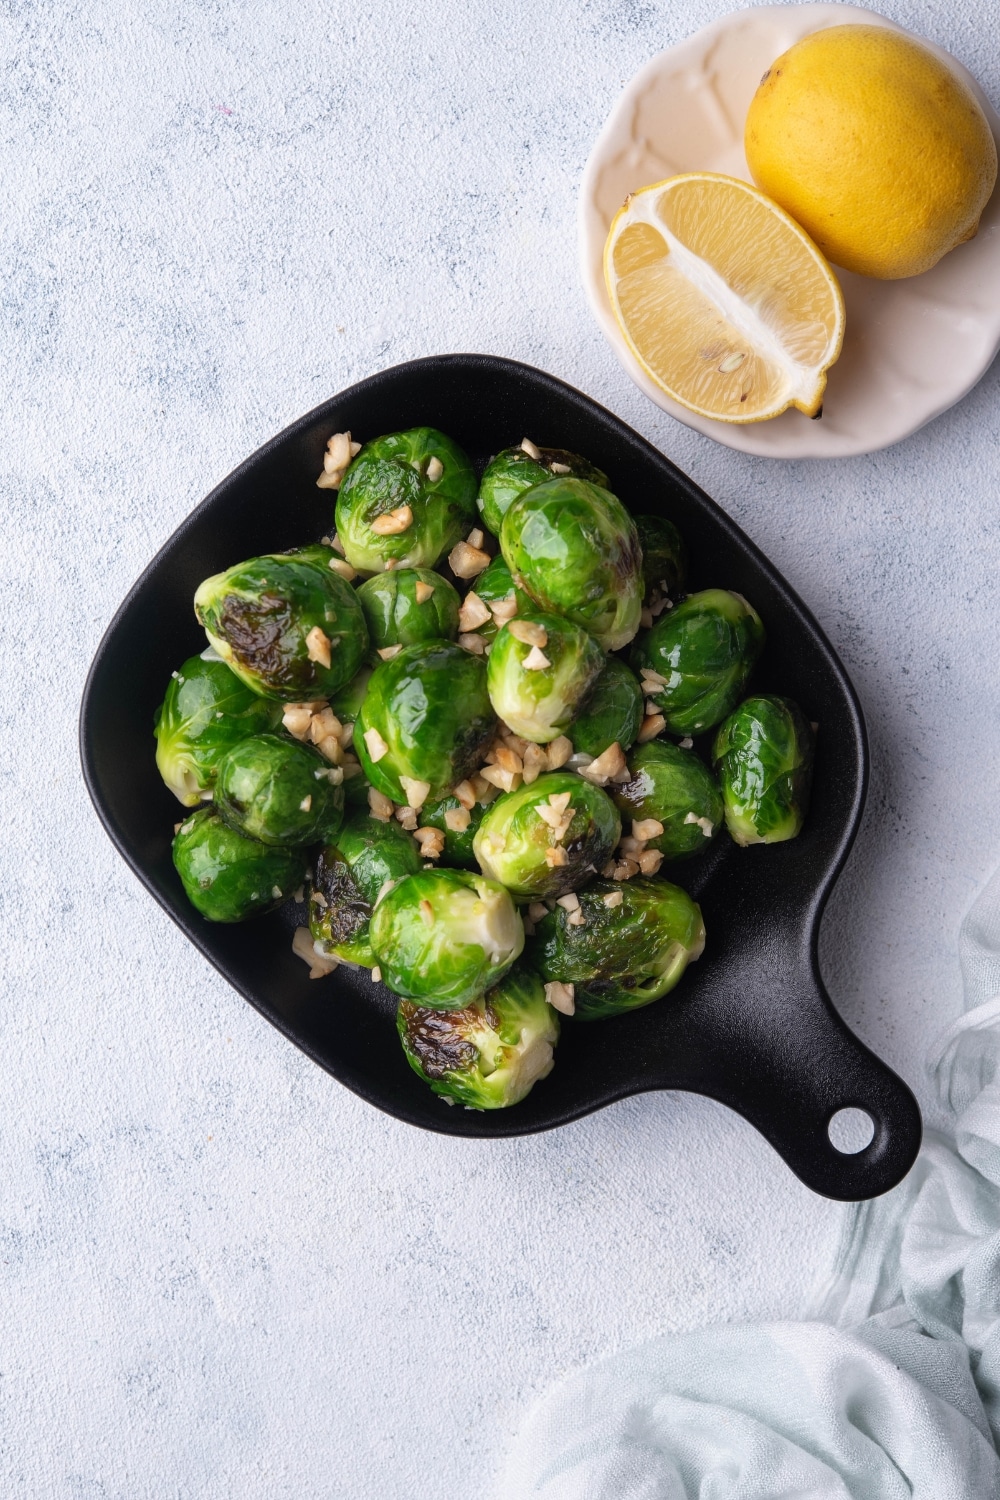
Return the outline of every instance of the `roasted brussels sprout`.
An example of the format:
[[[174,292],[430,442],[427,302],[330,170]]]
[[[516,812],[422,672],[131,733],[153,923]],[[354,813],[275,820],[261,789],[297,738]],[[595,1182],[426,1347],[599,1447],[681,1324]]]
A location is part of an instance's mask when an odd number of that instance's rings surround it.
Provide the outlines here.
[[[453,441],[434,428],[422,427],[383,436],[365,444],[344,475],[336,505],[336,532],[348,561],[358,570],[369,574],[384,570],[389,562],[401,567],[432,568],[476,521],[476,479],[468,457]]]
[[[499,717],[519,735],[536,743],[547,743],[564,734],[583,700],[597,681],[606,661],[600,648],[584,629],[559,615],[533,610],[530,615],[516,616],[497,633],[488,661],[487,677],[490,700]]]
[[[512,502],[527,489],[561,475],[578,477],[605,488],[608,482],[605,474],[580,456],[560,449],[533,447],[533,453],[522,445],[504,450],[489,461],[480,483],[477,504],[486,526],[494,535],[499,536],[504,515]]]
[[[679,981],[689,963],[701,956],[706,935],[700,909],[682,889],[661,879],[640,877],[621,883],[600,879],[578,893],[579,906],[573,911],[560,906],[539,921],[527,959],[546,981],[573,986],[574,1016],[582,1021],[599,1019],[644,1006],[668,993]]]
[[[607,651],[619,650],[631,640],[639,627],[643,589],[641,550],[635,524],[621,503],[610,491],[580,478],[557,478],[529,489],[511,503],[501,526],[501,548],[515,581],[543,610],[562,614],[592,634]]]
[[[425,827],[437,828],[444,833],[444,849],[441,857],[444,864],[477,871],[479,867],[474,851],[473,842],[486,810],[485,806],[478,802],[469,810],[453,795],[448,795],[441,799],[424,803],[419,813],[420,824]]]
[[[343,822],[344,796],[341,771],[329,766],[321,754],[311,746],[284,736],[264,734],[245,739],[232,747],[220,760],[214,798],[215,806],[225,821],[238,831],[265,844],[284,847],[298,847],[332,839]]]
[[[478,768],[497,722],[487,692],[485,660],[448,641],[407,647],[374,670],[354,733],[354,747],[370,784],[395,801],[418,806],[428,797],[439,798]]]
[[[432,640],[455,639],[461,600],[454,586],[432,570],[423,568],[405,568],[377,574],[368,580],[356,591],[367,623],[372,648],[371,660],[377,664],[380,652],[389,648],[423,643]]]
[[[272,729],[280,722],[281,707],[263,699],[241,682],[222,660],[192,656],[174,673],[154,721],[157,766],[167,787],[187,807],[197,806],[203,793],[214,788],[218,761],[229,748],[246,737]]]
[[[721,828],[723,817],[722,794],[712,774],[695,752],[663,740],[655,740],[635,748],[628,758],[629,781],[612,787],[613,800],[625,819],[642,824],[654,821],[662,826],[662,833],[645,837],[647,847],[663,853],[667,859],[683,858],[703,851]]]
[[[449,869],[434,869],[406,877],[376,904],[371,920],[370,939],[385,981],[395,993],[437,1010],[465,1006],[497,984],[523,950],[524,930],[509,893],[499,884],[480,875]]]
[[[539,1079],[546,1077],[554,1065],[553,1050],[559,1035],[558,1014],[547,1004],[540,979],[516,966],[490,992],[461,1008],[444,1011],[422,1007],[409,1000],[400,1001],[396,1023],[405,1054],[413,1070],[430,1085],[433,1092],[453,1102],[475,1109],[503,1108],[520,1102]]]
[[[333,843],[327,845],[318,855],[309,893],[309,925],[312,936],[330,955],[371,968],[375,962],[369,939],[369,925],[373,907],[386,884],[416,873],[423,867],[415,840],[394,821],[382,822],[363,812],[351,815]]]
[[[642,551],[643,575],[646,595],[658,591],[675,601],[686,586],[688,563],[686,546],[676,527],[663,515],[639,514],[634,517]]]
[[[484,874],[500,882],[519,899],[556,898],[586,882],[607,862],[621,835],[621,819],[606,792],[570,772],[558,771],[539,776],[536,780],[498,798],[486,810],[474,840],[474,851]]]
[[[368,630],[354,589],[328,565],[337,555],[329,548],[318,544],[289,553],[266,555],[248,560],[202,582],[195,595],[195,612],[212,646],[244,683],[264,697],[286,701],[303,701],[329,697],[352,681],[368,651]]]
[[[636,641],[632,660],[640,675],[646,695],[656,703],[670,732],[685,736],[699,733],[718,724],[737,704],[765,640],[764,627],[755,610],[740,594],[714,588],[690,595],[667,613]]]
[[[173,861],[190,902],[208,920],[224,923],[236,923],[281,904],[304,882],[307,861],[302,850],[270,846],[248,837],[227,825],[215,810],[206,808],[191,814],[181,825],[172,843]]]
[[[510,571],[501,553],[496,555],[483,572],[474,581],[473,592],[491,612],[490,618],[474,628],[488,642],[494,639],[500,625],[517,613],[535,610],[533,602],[520,590],[516,589]],[[493,606],[499,606],[497,614],[493,614]]]
[[[741,845],[782,842],[798,835],[808,808],[814,752],[814,733],[798,707],[791,699],[773,696],[756,696],[746,699],[718,730],[712,751],[721,782],[726,824],[734,841]]]
[[[572,742],[575,752],[597,758],[615,742],[626,752],[637,737],[643,716],[643,697],[636,675],[618,658],[610,657],[566,732]]]

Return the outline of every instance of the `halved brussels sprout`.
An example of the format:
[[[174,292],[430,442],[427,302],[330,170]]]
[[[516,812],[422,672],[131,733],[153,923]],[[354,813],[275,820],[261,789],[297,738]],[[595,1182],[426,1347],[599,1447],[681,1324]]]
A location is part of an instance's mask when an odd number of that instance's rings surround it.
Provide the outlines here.
[[[643,716],[643,697],[636,675],[619,658],[609,657],[599,677],[566,731],[575,751],[596,759],[615,742],[626,752],[637,737]]]
[[[365,615],[372,647],[372,662],[378,662],[378,652],[387,648],[423,643],[432,640],[455,639],[461,600],[454,586],[436,572],[425,568],[402,568],[374,575],[356,591]]]
[[[343,476],[336,505],[336,530],[347,559],[355,569],[367,573],[383,571],[389,562],[401,567],[432,568],[476,521],[476,478],[468,457],[450,438],[434,428],[421,427],[380,437],[364,445]]]
[[[426,797],[439,798],[477,769],[497,726],[486,685],[486,662],[451,642],[440,642],[408,647],[375,669],[355,728],[354,747],[369,783],[396,802],[408,802],[407,790],[401,779],[427,785]]]
[[[478,872],[479,866],[474,853],[473,842],[486,810],[485,806],[478,802],[470,809],[466,809],[455,796],[450,794],[441,799],[424,803],[419,812],[419,818],[421,826],[436,828],[444,833],[443,863]]]
[[[305,879],[306,859],[302,850],[268,846],[229,827],[215,810],[205,808],[190,815],[181,825],[172,844],[173,861],[191,904],[209,920],[222,923],[235,923],[271,909],[285,901]]]
[[[578,893],[579,907],[575,912],[558,906],[539,922],[529,950],[529,961],[545,980],[574,986],[575,1019],[592,1021],[642,1007],[667,994],[680,980],[688,964],[702,954],[706,934],[700,908],[682,889],[661,879],[638,876],[622,883],[600,879]]]
[[[318,856],[309,891],[309,925],[312,936],[329,954],[370,968],[376,963],[369,939],[369,925],[373,907],[386,884],[416,873],[423,867],[415,840],[396,821],[381,822],[366,812],[351,815],[333,843],[327,845]]]
[[[703,852],[721,829],[723,818],[722,794],[712,774],[694,751],[663,740],[655,740],[634,749],[627,762],[631,780],[612,789],[613,801],[626,819],[642,823],[653,819],[662,825],[663,833],[646,839],[648,848],[662,852],[667,859],[676,859]]]
[[[197,806],[203,793],[214,788],[218,762],[223,754],[242,739],[274,728],[281,718],[280,706],[263,699],[241,682],[223,661],[192,656],[174,673],[155,718],[156,763],[165,784],[186,807]]]
[[[636,525],[619,500],[608,490],[582,479],[557,478],[529,489],[511,503],[501,527],[501,548],[515,581],[542,609],[562,614],[592,634],[607,651],[619,650],[631,640],[639,627],[643,592],[642,558]]]
[[[371,918],[370,939],[386,984],[396,993],[434,1009],[448,1009],[466,1005],[496,985],[524,949],[524,929],[508,892],[498,883],[464,871],[436,868],[406,877],[378,902]]]
[[[488,661],[487,676],[490,700],[498,716],[519,735],[536,743],[548,743],[565,733],[574,716],[601,673],[606,660],[598,644],[581,627],[558,615],[533,610],[531,614],[516,617],[497,633]]]
[[[645,594],[659,591],[675,601],[686,586],[688,564],[687,549],[680,534],[674,524],[664,516],[645,513],[634,516],[642,551]]]
[[[225,822],[247,836],[273,846],[298,847],[332,839],[343,822],[344,796],[341,771],[331,767],[314,747],[283,736],[264,734],[248,738],[233,746],[219,762],[214,802]]]
[[[262,696],[285,701],[304,701],[329,697],[352,681],[368,651],[368,631],[355,591],[329,564],[337,555],[331,548],[318,544],[283,554],[270,554],[248,560],[203,581],[195,594],[195,612],[212,646],[244,683]]]
[[[556,898],[584,884],[607,862],[621,836],[621,820],[610,798],[602,789],[569,772],[557,771],[539,776],[535,781],[501,796],[487,808],[474,841],[474,851],[484,874],[505,886],[521,900]]]
[[[521,590],[516,589],[510,570],[501,554],[497,554],[482,573],[473,582],[473,590],[480,600],[492,610],[493,605],[508,606],[501,610],[501,617],[511,618],[515,614],[536,609],[533,603]],[[475,628],[476,632],[488,642],[494,640],[499,626],[491,611],[491,618]]]
[[[670,732],[684,736],[696,734],[715,726],[733,710],[764,644],[765,634],[759,615],[742,595],[720,589],[710,589],[688,596],[658,620],[649,631],[640,636],[633,651],[633,664],[644,679],[645,695],[656,703]]]
[[[719,728],[712,751],[722,785],[726,824],[734,841],[741,845],[787,841],[799,834],[808,808],[814,753],[814,732],[797,705],[788,698],[762,695],[748,698]]]
[[[444,1011],[423,1007],[408,1000],[401,1001],[397,1013],[397,1027],[407,1061],[436,1094],[467,1107],[481,1110],[512,1106],[524,1098],[536,1082],[548,1075],[554,1064],[553,1049],[559,1037],[559,1016],[546,1002],[541,980],[517,966],[484,996],[459,1009]]]
[[[608,482],[606,475],[579,455],[561,449],[536,448],[537,460],[522,446],[505,449],[489,461],[480,483],[477,504],[486,526],[494,535],[499,536],[503,519],[512,501],[529,488],[548,481],[560,473],[578,477],[605,488]]]

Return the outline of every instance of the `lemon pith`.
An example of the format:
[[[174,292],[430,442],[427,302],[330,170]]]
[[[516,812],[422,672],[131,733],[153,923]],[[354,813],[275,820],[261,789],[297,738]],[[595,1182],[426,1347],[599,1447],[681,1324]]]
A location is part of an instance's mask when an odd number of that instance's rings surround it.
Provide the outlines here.
[[[908,35],[883,27],[849,23],[817,31],[799,41],[770,66],[753,97],[745,125],[745,153],[755,183],[800,222],[828,258],[845,269],[882,279],[896,279],[929,270],[943,255],[975,234],[981,213],[994,188],[997,172],[996,146],[986,117],[972,91],[932,50]]]
[[[628,346],[647,374],[674,400],[703,416],[739,423],[767,420],[793,405],[811,416],[820,408],[828,369],[840,352],[845,314],[838,284],[822,255],[789,216],[748,183],[713,173],[687,173],[632,193],[612,224],[605,249],[605,279],[613,312]]]

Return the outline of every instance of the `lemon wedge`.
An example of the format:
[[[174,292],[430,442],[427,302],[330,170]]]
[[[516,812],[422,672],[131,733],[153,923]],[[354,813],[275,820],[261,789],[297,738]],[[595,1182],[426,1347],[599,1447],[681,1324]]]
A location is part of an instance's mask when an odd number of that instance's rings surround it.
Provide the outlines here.
[[[605,277],[612,310],[630,350],[651,379],[679,404],[703,416],[743,424],[773,418],[792,406],[813,417],[821,408],[827,371],[841,352],[845,318],[842,293],[830,266],[812,240],[786,212],[753,186],[734,178],[706,172],[682,174],[630,194],[611,226],[605,250]]]

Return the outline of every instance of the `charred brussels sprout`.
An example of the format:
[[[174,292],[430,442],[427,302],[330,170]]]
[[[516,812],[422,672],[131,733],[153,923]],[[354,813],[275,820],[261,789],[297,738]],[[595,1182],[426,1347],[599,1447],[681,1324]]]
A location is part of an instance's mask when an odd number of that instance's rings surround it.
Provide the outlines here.
[[[204,809],[189,816],[177,832],[172,845],[173,860],[189,900],[202,915],[213,922],[237,923],[283,903],[305,879],[306,859],[302,851],[268,846],[229,827],[214,810]]]
[[[699,733],[718,724],[737,704],[764,642],[764,627],[754,608],[739,594],[712,588],[689,596],[664,615],[637,641],[632,661],[644,679],[644,689],[663,715],[669,732],[685,736]]]
[[[505,1108],[522,1100],[538,1080],[546,1077],[554,1065],[553,1050],[559,1035],[558,1015],[546,1002],[542,984],[536,976],[516,967],[484,996],[461,1008],[445,1011],[431,1009],[403,999],[397,1011],[397,1027],[407,1061],[436,1094],[472,1109]]]
[[[333,838],[343,821],[344,796],[341,772],[329,766],[320,753],[309,745],[282,736],[266,734],[248,738],[235,745],[219,762],[214,804],[225,821],[245,835],[272,846],[298,847]]]
[[[611,657],[607,661],[594,686],[566,731],[576,752],[597,758],[615,742],[626,752],[637,737],[643,716],[643,698],[639,683],[634,673],[619,659]]]
[[[407,568],[376,574],[356,591],[366,619],[373,652],[371,660],[377,663],[379,651],[396,646],[408,646],[434,640],[455,639],[461,601],[455,588],[439,574],[424,568]]]
[[[519,735],[536,743],[548,743],[564,733],[604,667],[605,657],[596,642],[581,627],[560,616],[536,611],[529,615],[515,617],[497,633],[488,661],[487,676],[490,700],[499,717]]]
[[[641,552],[635,524],[621,503],[610,491],[582,479],[556,478],[528,490],[510,504],[501,529],[501,548],[515,581],[543,610],[562,614],[592,634],[607,651],[619,650],[631,640],[639,627],[643,589]]]
[[[648,514],[639,514],[634,517],[641,545],[644,586],[647,595],[658,591],[675,600],[683,591],[687,580],[688,561],[686,547],[678,530],[666,517]]]
[[[814,733],[797,705],[790,699],[773,696],[756,696],[747,699],[718,729],[713,752],[722,787],[726,823],[733,840],[741,845],[782,842],[799,834],[808,808],[814,750]]]
[[[415,798],[440,797],[476,769],[497,723],[486,688],[486,662],[448,641],[408,647],[375,669],[355,728],[354,747],[370,784],[395,801],[404,803]]]
[[[494,535],[499,536],[503,519],[512,502],[527,489],[561,475],[577,477],[606,488],[607,476],[580,456],[560,449],[536,448],[537,459],[522,446],[505,449],[490,461],[482,475],[477,503],[485,524]]]
[[[571,920],[579,914],[559,906],[539,923],[529,951],[529,960],[546,981],[573,985],[576,1019],[595,1020],[647,1005],[669,992],[680,980],[688,964],[703,953],[705,931],[700,909],[682,889],[661,879],[637,877],[623,883],[599,879],[578,894],[582,925]]]
[[[522,591],[515,588],[512,576],[502,554],[498,554],[474,582],[474,593],[491,611],[491,618],[476,627],[476,631],[487,641],[494,640],[498,629],[498,619],[492,613],[494,606],[499,606],[499,616],[501,624],[516,613],[534,610],[534,605]]]
[[[486,809],[473,845],[483,874],[502,883],[518,899],[556,899],[590,879],[607,862],[621,835],[621,819],[606,792],[569,772],[553,772],[500,797]]]
[[[382,822],[363,812],[351,815],[335,841],[324,848],[317,859],[309,896],[309,927],[314,940],[321,943],[326,953],[371,968],[375,962],[369,939],[369,925],[373,907],[384,887],[422,869],[416,841],[394,821]]]
[[[316,545],[288,553],[267,555],[248,560],[202,582],[195,595],[195,612],[213,647],[243,682],[263,697],[287,701],[299,701],[330,697],[353,679],[368,652],[368,631],[355,590],[328,565],[337,555],[328,547]]]
[[[636,748],[628,758],[629,781],[614,787],[612,794],[615,804],[627,820],[643,823],[653,820],[662,825],[663,833],[646,839],[647,847],[662,852],[667,859],[683,858],[703,851],[721,828],[723,817],[722,794],[712,774],[693,750],[685,749],[663,740],[655,740]]]
[[[439,800],[426,802],[419,811],[419,818],[422,826],[436,828],[444,833],[444,847],[442,858],[444,864],[477,871],[479,866],[474,853],[473,842],[486,810],[484,805],[477,803],[470,809],[465,808],[454,795],[449,795]]]
[[[203,793],[214,788],[218,762],[225,752],[244,738],[274,728],[282,716],[279,705],[264,700],[240,681],[224,662],[195,655],[174,673],[154,722],[157,766],[166,785],[186,807],[197,806]]]
[[[476,479],[468,457],[453,441],[434,428],[422,427],[383,436],[365,444],[347,470],[340,487],[336,507],[336,529],[346,557],[353,567],[368,574],[382,571],[390,561],[399,567],[433,568],[476,520]]]
[[[436,869],[408,876],[384,896],[374,909],[370,929],[371,943],[388,986],[400,995],[434,1009],[446,1009],[467,1005],[496,984],[524,949],[524,929],[508,892],[494,881],[464,871]]]

